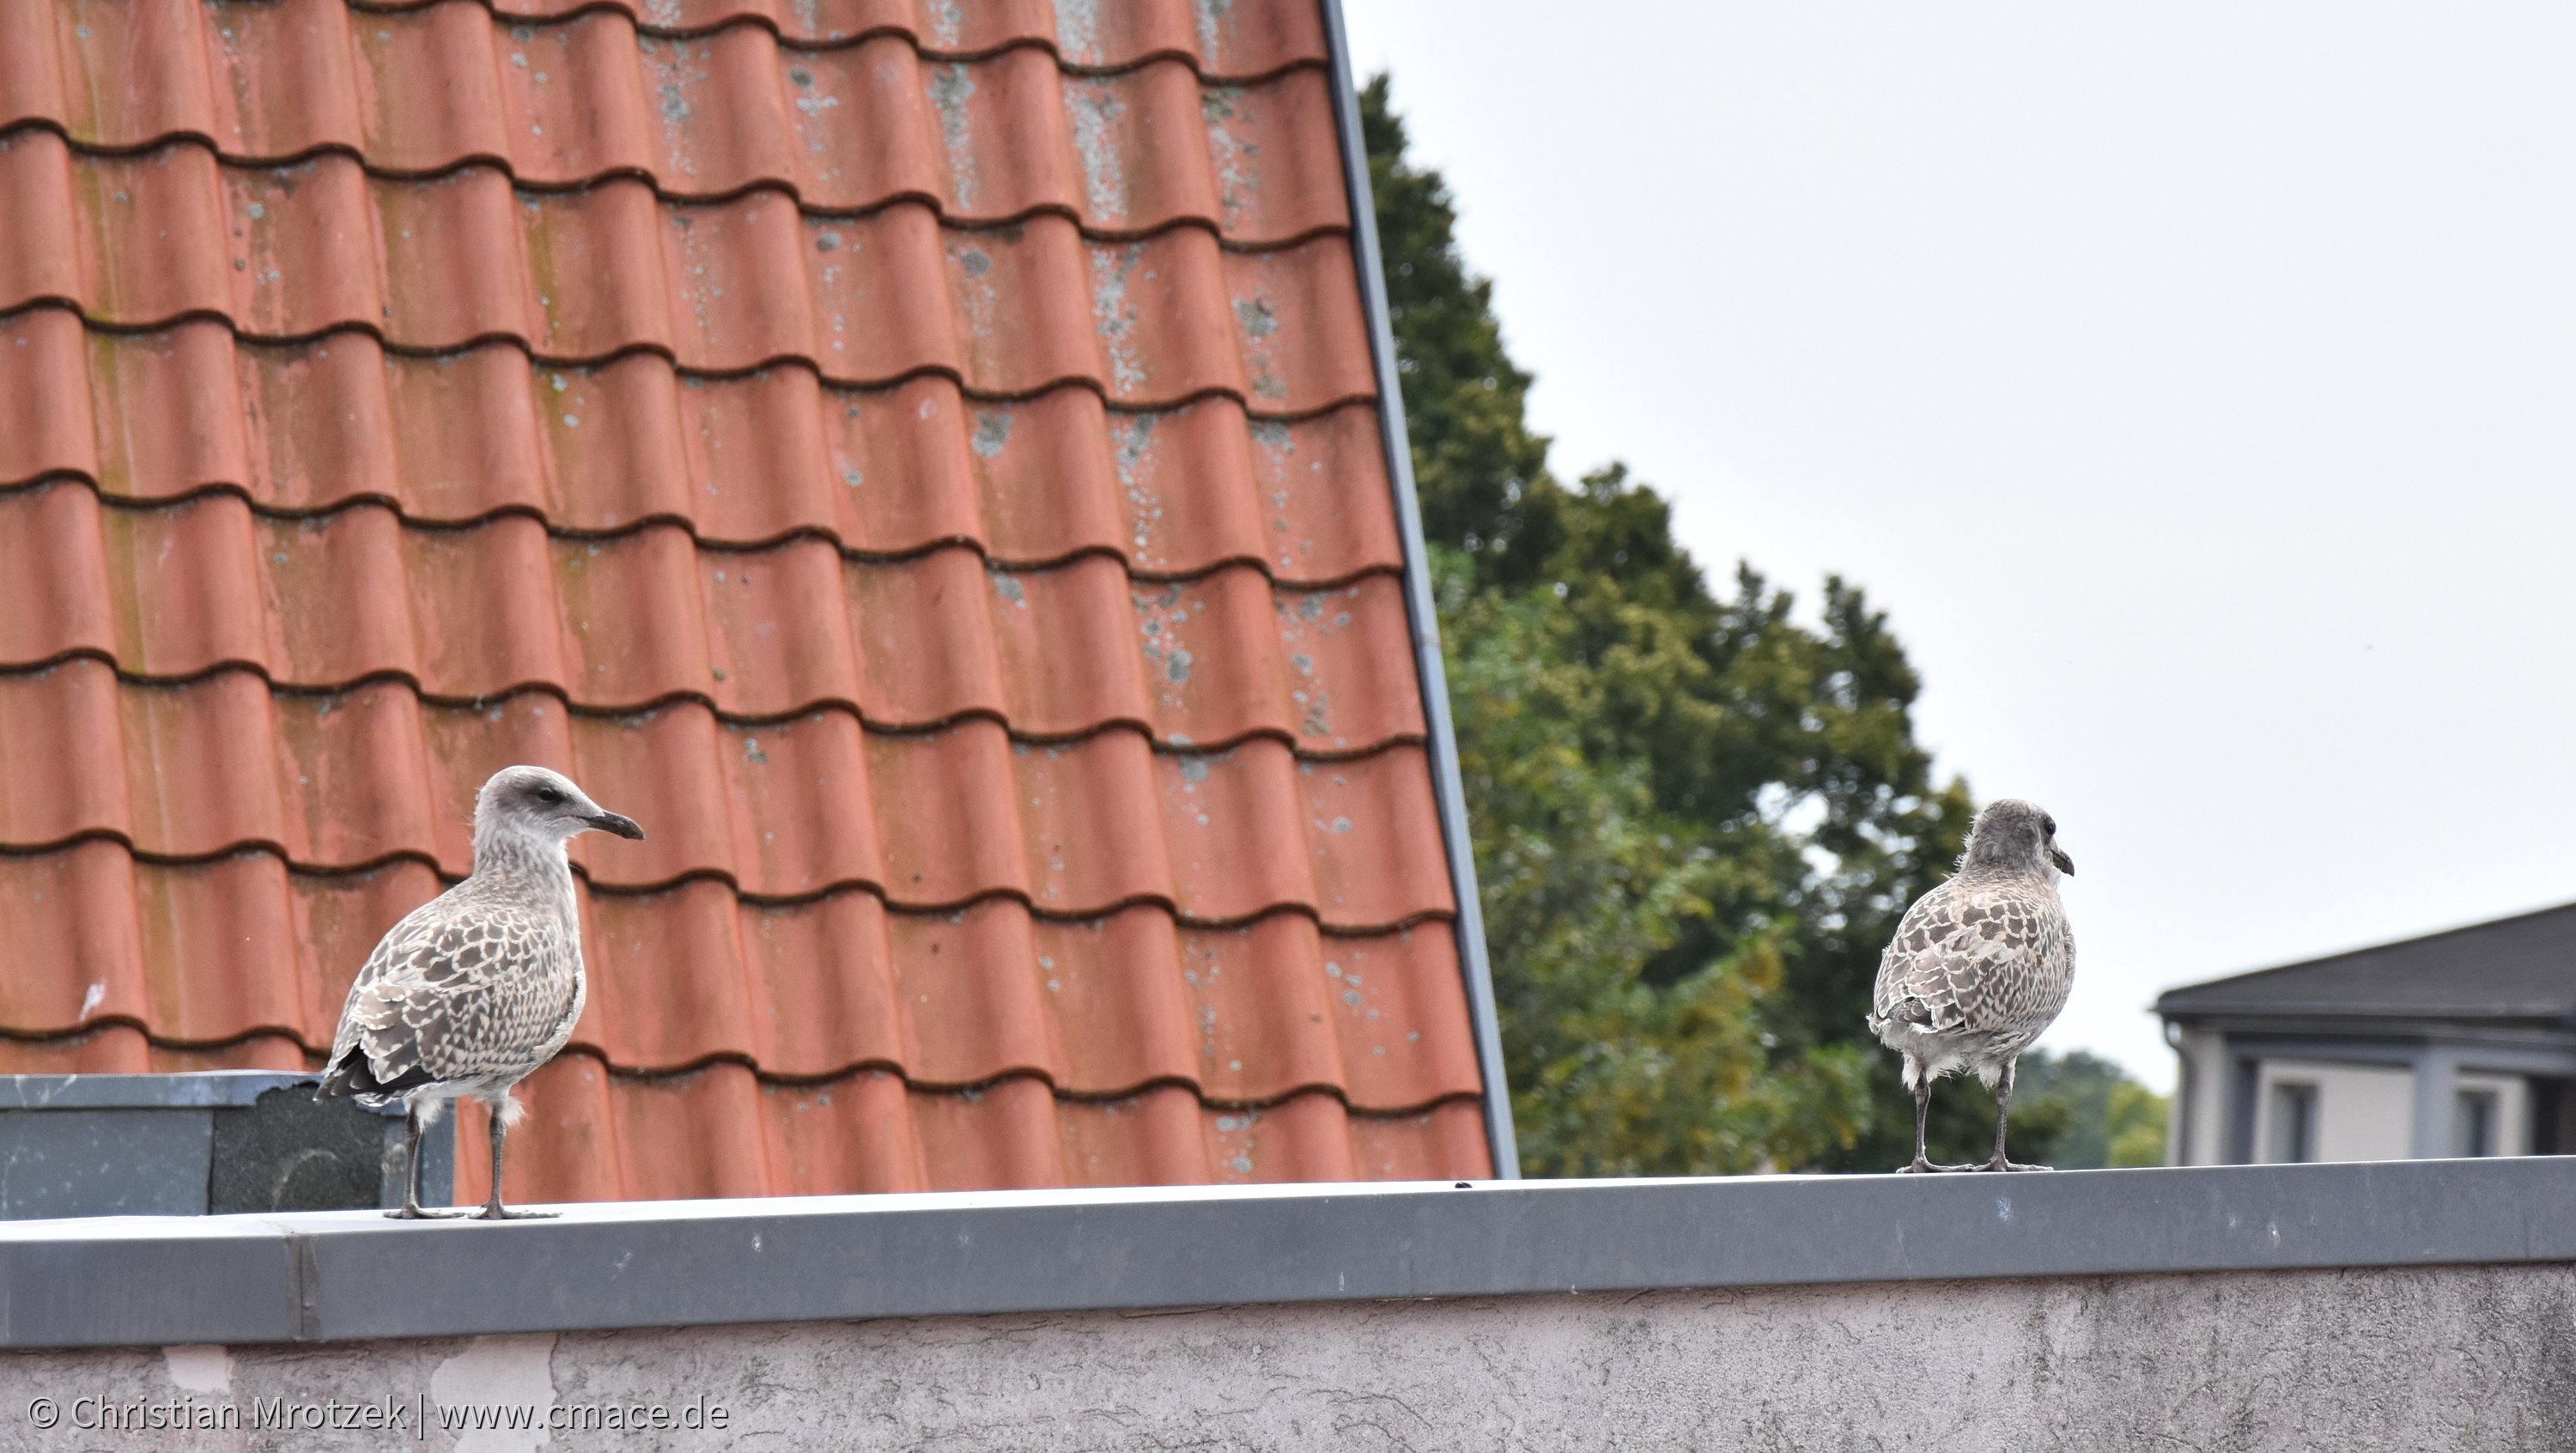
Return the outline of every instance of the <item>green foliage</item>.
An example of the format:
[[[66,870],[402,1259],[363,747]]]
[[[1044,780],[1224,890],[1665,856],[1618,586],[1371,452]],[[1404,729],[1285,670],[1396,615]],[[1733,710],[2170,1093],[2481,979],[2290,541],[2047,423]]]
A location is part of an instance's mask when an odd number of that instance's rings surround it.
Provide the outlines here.
[[[2060,1055],[2042,1051],[2026,1054],[2018,1063],[2011,1143],[2015,1160],[2046,1162],[2064,1170],[2163,1164],[2167,1101],[2136,1081],[2114,1062],[2081,1050]],[[1984,1099],[1988,1138],[1977,1157],[1990,1153],[1992,1101]],[[1956,1081],[1945,1083],[1935,1094],[1956,1094]]]
[[[1920,683],[1886,621],[1858,588],[1829,577],[1815,628],[1795,620],[1795,599],[1743,565],[1721,596],[1673,537],[1667,501],[1614,464],[1567,487],[1546,470],[1547,440],[1527,430],[1522,403],[1532,380],[1505,353],[1486,282],[1456,252],[1453,208],[1438,174],[1409,166],[1382,75],[1361,98],[1416,475],[1434,553],[1441,621],[1524,1164],[1534,1174],[1723,1172],[1763,1167],[1890,1168],[1912,1155],[1911,1106],[1861,1023],[1878,954],[1904,909],[1956,860],[1973,810],[1963,782],[1936,785],[1909,718]],[[1948,1083],[1936,1100],[1940,1144],[1991,1137],[1991,1103]],[[2050,1134],[2044,1107],[2014,1145],[2023,1152]]]
[[[2169,1128],[2170,1098],[2155,1094],[2134,1080],[2115,1085],[2108,1099],[2106,1133],[2109,1148],[2108,1165],[2114,1167],[2140,1167],[2165,1165]]]
[[[1754,1013],[1783,979],[1782,928],[1769,924],[1663,984],[1641,978],[1639,967],[1673,948],[1685,925],[1705,921],[1718,901],[1765,898],[1764,866],[1695,839],[1659,811],[1647,762],[1595,754],[1586,739],[1615,689],[1658,658],[1650,648],[1603,668],[1576,660],[1563,641],[1571,620],[1550,591],[1472,592],[1464,559],[1447,550],[1437,553],[1463,773],[1468,789],[1524,1168],[1537,1175],[1717,1174],[1804,1163],[1856,1139],[1865,1113],[1866,1064],[1846,1045],[1772,1059],[1777,1042]]]

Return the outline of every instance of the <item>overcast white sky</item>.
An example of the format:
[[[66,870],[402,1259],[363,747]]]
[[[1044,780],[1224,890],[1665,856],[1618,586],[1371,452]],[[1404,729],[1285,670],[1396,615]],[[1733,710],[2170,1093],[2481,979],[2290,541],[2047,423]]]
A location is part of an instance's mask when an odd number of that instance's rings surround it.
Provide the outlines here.
[[[2570,650],[2576,439],[2576,6],[2484,3],[1747,4],[1710,0],[1580,7],[1515,0],[1346,0],[1359,67],[1389,70],[1419,158],[1448,174],[1470,263],[1491,277],[1513,355],[1540,377],[1531,408],[1565,477],[1616,456],[1677,501],[1682,538],[1715,575],[1743,557],[1810,600],[1827,570],[1866,586],[1925,675],[1919,732],[1980,797],[2027,796],[2052,809],[2081,872],[2065,889],[2082,950],[2074,1000],[2043,1046],[2101,1051],[2166,1090],[2174,1073],[2147,1004],[2164,987],[2576,899],[2576,677]]]

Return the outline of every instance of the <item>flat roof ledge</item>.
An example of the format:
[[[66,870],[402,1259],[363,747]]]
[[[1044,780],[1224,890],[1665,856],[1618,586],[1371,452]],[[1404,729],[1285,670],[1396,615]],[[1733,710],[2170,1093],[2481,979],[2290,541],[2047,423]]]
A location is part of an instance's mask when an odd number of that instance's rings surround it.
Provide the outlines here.
[[[2576,1260],[2576,1158],[2533,1158],[1910,1177],[1793,1177],[1048,1191],[575,1205],[555,1221],[396,1223],[375,1212],[35,1221],[0,1224],[0,1345],[16,1347],[265,1343],[920,1316],[1831,1283]]]

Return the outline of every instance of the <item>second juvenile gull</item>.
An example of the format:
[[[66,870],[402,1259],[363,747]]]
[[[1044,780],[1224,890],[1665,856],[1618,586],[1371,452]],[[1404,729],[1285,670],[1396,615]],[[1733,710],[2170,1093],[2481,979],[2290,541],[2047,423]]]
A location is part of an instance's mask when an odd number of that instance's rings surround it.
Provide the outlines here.
[[[1995,1091],[1998,1105],[1994,1154],[1982,1169],[2001,1171],[2047,1169],[2009,1162],[2005,1138],[2017,1058],[2057,1017],[2069,996],[2075,960],[2074,942],[2056,886],[2059,873],[2073,874],[2072,860],[2054,844],[2055,820],[2026,801],[1996,800],[1978,815],[1956,874],[1911,905],[1882,957],[1866,1022],[1869,1030],[1902,1056],[1903,1080],[1916,1099],[1916,1151],[1905,1171],[1964,1170],[1968,1166],[1935,1166],[1925,1154],[1925,1126],[1932,1080],[1947,1073],[1970,1070]]]

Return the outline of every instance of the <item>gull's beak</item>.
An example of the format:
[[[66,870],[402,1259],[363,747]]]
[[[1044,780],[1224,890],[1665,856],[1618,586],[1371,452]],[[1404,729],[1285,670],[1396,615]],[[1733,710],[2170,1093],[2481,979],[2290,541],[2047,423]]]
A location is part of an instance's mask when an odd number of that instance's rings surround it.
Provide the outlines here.
[[[591,827],[632,840],[643,840],[646,834],[632,819],[612,812],[602,812],[584,819]]]
[[[2074,875],[2075,869],[2071,859],[2064,851],[2052,845],[2049,852],[2055,867],[2062,873],[2069,876]],[[640,837],[640,831],[633,835]]]

